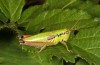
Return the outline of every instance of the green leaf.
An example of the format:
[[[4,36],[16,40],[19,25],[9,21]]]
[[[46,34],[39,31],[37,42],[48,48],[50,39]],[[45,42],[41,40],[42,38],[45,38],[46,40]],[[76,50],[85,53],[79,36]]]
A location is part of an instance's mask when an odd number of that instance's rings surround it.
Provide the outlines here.
[[[63,61],[57,58],[58,57],[53,56],[52,58],[51,65],[63,65],[62,62]]]
[[[48,61],[51,61],[52,58],[52,56],[55,56],[58,57],[59,59],[64,59],[65,61],[68,62],[68,61],[73,62],[74,64],[75,60],[74,59],[76,57],[76,55],[72,53],[69,53],[67,50],[62,44],[54,45],[54,46],[49,46],[47,47],[42,51],[39,53],[34,54],[35,57],[38,57],[33,59],[37,59],[39,57],[39,59],[45,60],[44,61],[47,61],[48,58]],[[34,49],[34,47],[32,48],[32,47],[24,46],[24,45],[22,46],[23,47],[23,50],[25,50],[28,51],[29,53],[33,53],[36,52],[37,50]],[[37,61],[40,61],[40,60],[37,60]],[[58,52],[60,52],[59,54]],[[34,49],[34,50],[33,50]],[[43,59],[42,58],[43,58]],[[42,63],[42,62],[41,63]]]
[[[33,58],[32,55],[28,54],[29,53],[22,50],[22,49],[18,47],[19,46],[15,44],[18,42],[14,41],[13,40],[13,44],[12,42],[9,43],[5,42],[1,42],[1,43],[3,47],[0,47],[0,65],[24,65],[22,64],[27,65],[27,64],[32,65],[33,64],[34,65],[34,61],[37,61],[32,59]],[[38,63],[37,65],[39,65]],[[15,43],[14,44],[14,42],[15,42]],[[5,45],[4,46],[4,44],[5,44]],[[1,45],[0,44],[0,46],[1,46]],[[13,61],[13,62],[12,63],[12,61]]]
[[[89,19],[91,18],[91,16],[85,12],[81,10],[72,9],[74,10],[65,9],[67,10],[56,10],[46,11],[42,13],[39,15],[37,15],[39,16],[34,19],[29,22],[31,23],[29,23],[27,28],[25,29],[28,31],[32,34],[34,32],[38,32],[42,29],[46,29],[46,27],[48,27],[52,26],[57,29],[57,26],[56,28],[55,24],[58,24],[59,26],[60,27],[62,28],[59,28],[58,29],[65,28],[66,28],[70,25],[74,25],[75,23],[76,22],[80,20]],[[66,25],[64,26],[62,25],[62,27],[60,25],[63,24],[62,23]],[[71,21],[75,21],[71,23],[70,24]],[[56,30],[54,29],[50,28],[53,30]]]
[[[3,23],[7,22],[8,19],[7,18],[1,11],[0,9],[0,21],[5,22]]]
[[[96,17],[100,17],[100,5],[92,5],[94,6],[90,6],[92,7],[88,9],[87,12],[91,13],[90,14],[95,16]]]
[[[28,22],[32,19],[36,17],[36,16],[42,12],[42,10],[41,6],[37,5],[38,6],[34,6],[30,7],[23,12],[20,19],[18,21],[19,24],[27,23]]]
[[[89,65],[86,61],[81,59],[82,60],[80,60],[75,64],[78,65]]]
[[[67,51],[63,46],[64,45],[59,45],[61,44],[51,47],[47,47],[47,49],[45,49],[41,52],[40,53],[34,52],[34,47],[24,46],[22,46],[16,43],[19,43],[18,40],[10,40],[13,42],[7,41],[9,42],[3,41],[0,40],[0,65],[62,65],[62,58],[66,60],[66,61],[75,62],[74,60],[75,56],[75,55],[68,52]],[[59,52],[61,53],[58,53]]]
[[[86,1],[78,0],[66,8],[73,9],[74,8],[83,10],[90,14],[94,17],[100,17],[100,5],[99,4],[95,4],[94,2],[88,0]],[[96,2],[96,1],[95,0],[95,2]]]
[[[31,32],[30,30],[34,29],[35,30],[34,26],[38,27],[36,26],[41,23],[43,23],[41,22],[50,18],[58,13],[62,12],[61,11],[60,9],[53,9],[55,10],[47,11],[43,12],[40,14],[34,19],[30,20],[28,25],[26,29],[27,30]],[[31,26],[32,29],[30,29]],[[35,32],[37,32],[36,30]],[[38,30],[39,32],[39,29]]]
[[[76,1],[78,0],[46,0],[45,5],[44,3],[43,8],[48,10],[53,9],[63,9],[70,5],[71,4],[72,4]]]
[[[87,2],[83,3],[85,4],[80,5],[79,9],[85,10],[86,11],[90,14],[97,17],[100,17],[100,11],[99,13],[100,9],[100,5],[96,5],[89,1]]]
[[[78,55],[79,56],[83,58],[88,61],[88,62],[93,63],[97,65],[99,65],[100,63],[100,52],[99,54],[100,50],[100,42],[99,44],[100,40],[99,41],[100,37],[100,26],[97,27],[84,29],[79,31],[79,32],[75,38],[70,42],[74,45],[75,45],[73,48],[74,50]]]
[[[93,2],[95,4],[99,4],[100,1],[98,0],[87,0]]]
[[[0,8],[3,13],[4,13],[7,18],[9,18],[12,22],[16,22],[20,17],[22,9],[24,5],[24,0],[8,0],[10,1],[6,0],[0,0]]]

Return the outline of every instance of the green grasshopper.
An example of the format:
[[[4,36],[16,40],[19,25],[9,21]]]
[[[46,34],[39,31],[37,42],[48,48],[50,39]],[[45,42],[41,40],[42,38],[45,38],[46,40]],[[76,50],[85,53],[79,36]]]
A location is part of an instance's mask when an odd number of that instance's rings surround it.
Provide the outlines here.
[[[69,38],[70,34],[72,30],[75,25],[69,30],[70,29],[64,29],[58,30],[47,32],[37,34],[32,36],[33,35],[19,35],[20,43],[21,44],[31,46],[33,46],[40,49],[40,51],[38,52],[41,52],[44,48],[45,50],[46,46],[49,46],[56,45],[60,42],[61,44],[65,45],[65,46],[69,52],[70,50],[68,48],[67,44],[65,43]]]

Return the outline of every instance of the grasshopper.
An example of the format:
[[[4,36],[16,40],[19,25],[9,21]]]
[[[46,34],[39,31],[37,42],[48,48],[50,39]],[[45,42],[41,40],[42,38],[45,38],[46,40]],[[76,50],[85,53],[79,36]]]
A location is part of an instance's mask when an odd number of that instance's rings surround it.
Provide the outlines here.
[[[40,52],[48,46],[56,45],[60,42],[62,44],[66,47],[69,52],[70,50],[69,51],[68,47],[66,43],[69,38],[71,32],[73,28],[74,26],[75,28],[76,23],[71,29],[64,29],[58,30],[47,32],[40,33],[35,35],[19,35],[20,44],[24,45],[33,46],[40,49],[39,52]]]

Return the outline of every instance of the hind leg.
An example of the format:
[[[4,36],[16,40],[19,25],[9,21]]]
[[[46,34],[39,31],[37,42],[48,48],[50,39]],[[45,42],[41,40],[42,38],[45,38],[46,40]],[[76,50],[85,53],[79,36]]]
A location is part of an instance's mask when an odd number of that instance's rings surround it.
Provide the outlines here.
[[[69,48],[67,43],[64,41],[60,41],[60,43],[64,45],[66,48],[68,52],[72,52]]]

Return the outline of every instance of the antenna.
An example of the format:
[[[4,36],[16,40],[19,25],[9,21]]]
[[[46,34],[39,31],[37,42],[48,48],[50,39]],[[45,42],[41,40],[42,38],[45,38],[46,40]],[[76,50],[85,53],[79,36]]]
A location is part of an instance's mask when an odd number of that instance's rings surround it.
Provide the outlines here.
[[[71,32],[75,26],[76,28],[77,23],[78,25],[79,19],[70,30]]]

